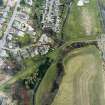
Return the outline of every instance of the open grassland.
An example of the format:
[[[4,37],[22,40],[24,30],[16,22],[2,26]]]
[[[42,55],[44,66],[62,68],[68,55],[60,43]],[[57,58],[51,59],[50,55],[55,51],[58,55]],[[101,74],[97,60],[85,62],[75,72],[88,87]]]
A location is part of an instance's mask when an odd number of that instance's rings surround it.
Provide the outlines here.
[[[52,104],[53,105],[103,105],[105,104],[104,101],[103,96],[104,98],[103,91],[102,73],[102,71],[101,60],[99,52],[95,47],[91,46],[88,47],[79,49],[78,49],[74,51],[69,55],[69,54],[65,57],[64,61],[65,69],[65,74],[64,76],[58,92]]]
[[[98,36],[101,31],[100,21],[99,12],[97,5],[97,4],[96,0],[90,0],[90,3],[88,4],[86,4],[82,7],[77,6],[77,1],[79,0],[74,0],[73,4],[72,5],[71,10],[67,19],[66,23],[64,27],[63,34],[64,32],[64,37],[66,40],[70,40],[83,38],[86,39],[90,37],[92,38],[90,39],[92,39],[96,38],[97,34]]]

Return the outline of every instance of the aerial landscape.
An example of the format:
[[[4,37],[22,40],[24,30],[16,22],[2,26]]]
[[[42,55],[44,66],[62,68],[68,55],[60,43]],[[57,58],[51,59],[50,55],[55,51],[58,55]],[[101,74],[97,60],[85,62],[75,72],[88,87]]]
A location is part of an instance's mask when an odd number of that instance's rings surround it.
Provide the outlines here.
[[[0,105],[105,105],[105,0],[0,0]]]

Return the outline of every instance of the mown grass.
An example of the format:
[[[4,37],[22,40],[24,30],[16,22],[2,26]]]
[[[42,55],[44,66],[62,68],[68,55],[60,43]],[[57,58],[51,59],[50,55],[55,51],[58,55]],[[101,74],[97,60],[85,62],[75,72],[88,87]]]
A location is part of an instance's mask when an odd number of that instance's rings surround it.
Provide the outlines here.
[[[64,35],[64,38],[67,40],[78,40],[80,38],[84,39],[84,40],[88,38],[94,39],[99,35],[102,30],[101,31],[100,20],[99,13],[96,0],[91,0],[89,4],[86,4],[86,5],[82,7],[78,7],[77,4],[77,0],[73,0],[75,1],[73,2],[71,10],[67,20],[64,28],[64,33],[63,31]],[[83,26],[83,21],[81,17],[82,17],[81,13],[83,9],[89,10],[88,11],[88,12],[92,19],[91,23],[93,24],[91,35],[86,35],[85,29],[84,27],[86,26]]]
[[[96,65],[97,69],[96,76],[92,78],[94,81],[93,85],[90,85],[93,83],[90,83],[89,87],[89,91],[91,92],[89,92],[90,96],[90,101],[91,105],[104,105],[105,103],[103,100],[104,100],[103,93],[104,91],[102,87],[103,87],[103,83],[102,85],[103,81],[102,76],[103,71],[102,73],[102,63],[100,63],[102,59],[97,56],[96,57],[96,63],[97,61],[98,65]],[[98,55],[97,52],[96,54]]]
[[[75,50],[66,56],[64,60],[65,68],[65,74],[64,76],[58,92],[55,98],[54,99],[54,103],[53,101],[52,105],[74,105],[74,102],[78,103],[75,97],[73,97],[77,95],[75,88],[77,88],[78,91],[80,89],[78,89],[79,87],[74,86],[75,82],[76,79],[77,81],[80,75],[81,77],[81,73],[85,72],[86,69],[86,72],[89,68],[90,71],[94,69],[91,68],[91,66],[95,66],[94,71],[97,73],[90,79],[93,79],[89,81],[89,85],[91,88],[92,89],[88,92],[92,94],[90,96],[92,105],[104,105],[102,104],[97,104],[104,101],[99,97],[102,97],[103,96],[102,89],[102,75],[101,62],[100,55],[98,49],[97,49],[93,46],[89,46],[89,47],[78,49]],[[90,84],[91,82],[92,80],[92,84]]]

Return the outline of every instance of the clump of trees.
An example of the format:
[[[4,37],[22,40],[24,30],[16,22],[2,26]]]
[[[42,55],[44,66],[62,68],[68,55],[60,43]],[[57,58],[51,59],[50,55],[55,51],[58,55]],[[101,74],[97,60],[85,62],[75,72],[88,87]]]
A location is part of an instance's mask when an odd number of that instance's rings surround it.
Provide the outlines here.
[[[52,63],[54,61],[48,57],[46,57],[44,61],[39,65],[37,72],[34,73],[28,77],[23,80],[23,82],[27,88],[33,89],[36,84],[38,83],[39,84],[44,76],[46,72]]]

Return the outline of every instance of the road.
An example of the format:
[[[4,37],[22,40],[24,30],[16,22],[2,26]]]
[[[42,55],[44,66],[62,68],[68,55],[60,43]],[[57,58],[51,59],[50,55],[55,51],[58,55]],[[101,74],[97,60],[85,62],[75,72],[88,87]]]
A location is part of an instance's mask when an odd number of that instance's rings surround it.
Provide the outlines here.
[[[20,2],[20,0],[17,0],[17,2],[12,16],[8,24],[6,31],[5,31],[3,36],[1,40],[0,41],[0,54],[2,52],[2,48],[5,46],[6,42],[6,38],[9,33],[10,29],[11,28],[16,15],[18,6],[19,6]]]

